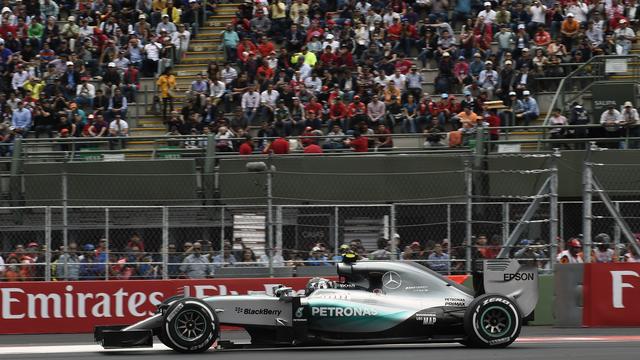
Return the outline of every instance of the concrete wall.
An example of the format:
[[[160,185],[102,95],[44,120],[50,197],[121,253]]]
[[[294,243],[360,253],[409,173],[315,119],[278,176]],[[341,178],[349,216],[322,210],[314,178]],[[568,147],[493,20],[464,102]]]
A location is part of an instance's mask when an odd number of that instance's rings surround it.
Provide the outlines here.
[[[87,162],[24,164],[23,189],[26,206],[60,205],[62,197],[62,173],[67,172],[68,205],[120,205],[124,206],[174,204],[197,204],[197,174],[194,160],[156,160],[150,161]]]

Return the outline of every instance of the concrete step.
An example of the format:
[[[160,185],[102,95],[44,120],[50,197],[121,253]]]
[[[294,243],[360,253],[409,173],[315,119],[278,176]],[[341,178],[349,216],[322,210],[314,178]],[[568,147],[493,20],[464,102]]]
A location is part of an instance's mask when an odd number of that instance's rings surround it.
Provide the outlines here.
[[[196,52],[201,52],[220,51],[220,42],[214,42],[210,40],[191,40],[190,42],[189,51]]]
[[[198,57],[191,55],[187,55],[182,59],[181,64],[187,65],[192,64],[203,64],[206,66],[210,61],[223,62],[225,61],[225,56],[220,54],[212,54],[208,55],[202,55]]]
[[[161,136],[167,133],[167,129],[165,127],[153,128],[142,128],[138,127],[138,128],[131,129],[131,134],[134,136]]]

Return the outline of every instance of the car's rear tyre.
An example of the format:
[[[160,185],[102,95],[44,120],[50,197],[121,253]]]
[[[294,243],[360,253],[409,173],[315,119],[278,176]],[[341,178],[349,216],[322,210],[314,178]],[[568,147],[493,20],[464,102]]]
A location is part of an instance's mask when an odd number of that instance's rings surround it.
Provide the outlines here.
[[[203,352],[209,349],[217,339],[219,335],[219,322],[215,313],[206,303],[201,300],[193,298],[185,298],[172,303],[164,314],[162,326],[159,336],[158,336],[162,343],[176,351],[184,353],[194,353]]]
[[[486,294],[474,299],[465,312],[464,322],[464,326],[467,337],[463,344],[470,347],[493,348],[502,348],[511,344],[518,336],[521,330],[522,322],[520,312],[517,305],[513,300],[501,295],[490,294]]]

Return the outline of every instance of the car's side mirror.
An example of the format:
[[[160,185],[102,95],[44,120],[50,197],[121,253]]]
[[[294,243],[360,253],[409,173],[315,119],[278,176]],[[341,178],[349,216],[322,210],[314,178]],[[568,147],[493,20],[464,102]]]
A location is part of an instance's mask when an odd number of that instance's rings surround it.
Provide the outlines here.
[[[291,287],[284,287],[284,286],[275,290],[274,293],[276,296],[281,298],[286,296],[290,296],[292,294],[293,290]]]

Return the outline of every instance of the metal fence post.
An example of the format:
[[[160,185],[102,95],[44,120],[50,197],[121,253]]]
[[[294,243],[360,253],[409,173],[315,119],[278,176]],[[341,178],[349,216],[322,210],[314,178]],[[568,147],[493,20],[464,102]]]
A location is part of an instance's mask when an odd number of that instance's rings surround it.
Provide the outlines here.
[[[583,246],[584,262],[587,263],[591,262],[591,237],[592,215],[592,201],[593,183],[592,185],[593,178],[591,156],[592,147],[596,147],[593,141],[589,146],[587,146],[585,159],[583,165],[583,192],[582,196],[583,208]]]
[[[340,244],[339,237],[339,207],[335,205],[334,210],[334,246],[335,256],[339,256],[339,248]]]
[[[395,235],[397,231],[396,228],[396,209],[395,204],[391,204],[390,208],[389,229],[389,233],[390,231],[389,237],[391,240],[391,248],[390,250],[392,254],[391,258],[394,260],[398,260],[398,253],[397,248],[399,244],[396,244],[396,239]]]
[[[276,205],[275,228],[275,243],[274,256],[278,254],[278,249],[282,249],[283,240],[282,238],[283,212],[283,208],[281,205],[277,206]]]
[[[165,205],[162,209],[162,259],[163,268],[162,275],[162,279],[168,279],[168,256],[169,234],[169,213],[168,209]]]
[[[106,255],[105,274],[105,280],[109,280],[109,272],[110,266],[109,268],[110,252],[110,220],[109,208],[105,206],[105,230],[104,235],[105,241]]]
[[[223,253],[225,237],[225,207],[221,207],[220,216],[220,251],[221,255]]]
[[[615,261],[618,261],[620,251],[619,247],[621,234],[621,230],[620,227],[617,222],[614,222],[613,238],[614,242],[614,251]],[[615,202],[615,206],[619,214],[620,214],[620,202]]]
[[[69,256],[68,247],[68,183],[68,179],[66,167],[66,163],[63,163],[63,169],[61,178],[62,206],[62,223],[63,229],[62,229],[64,253],[64,268],[65,280],[67,280],[69,275],[68,256]]]
[[[555,265],[556,256],[558,244],[557,242],[558,238],[558,171],[557,160],[561,155],[558,148],[554,148],[553,154],[551,158],[551,170],[549,187],[550,205],[550,224],[549,233],[551,249],[550,250],[550,258],[551,268],[553,269]]]
[[[510,229],[509,223],[510,221],[510,212],[509,214],[510,208],[509,203],[503,201],[502,206],[502,241],[503,245],[504,245],[509,237]]]
[[[48,205],[45,209],[45,244],[46,248],[45,257],[45,262],[46,266],[45,271],[45,281],[51,281],[51,232],[51,209]]]
[[[273,269],[273,205],[272,184],[273,168],[270,161],[269,161],[266,173],[266,184],[267,206],[267,233],[268,259],[269,277],[273,277],[274,274]]]
[[[451,240],[452,242],[451,235],[451,228],[452,230],[451,223],[451,204],[447,204],[447,238],[449,242],[450,247],[451,245]],[[451,252],[451,248],[449,248],[449,252]]]
[[[465,234],[466,254],[465,258],[466,260],[465,269],[467,273],[471,273],[472,243],[472,227],[473,203],[472,199],[473,193],[473,181],[472,179],[473,175],[470,161],[466,160],[464,164],[465,168],[464,172],[465,176],[465,186],[466,208],[466,215]]]

